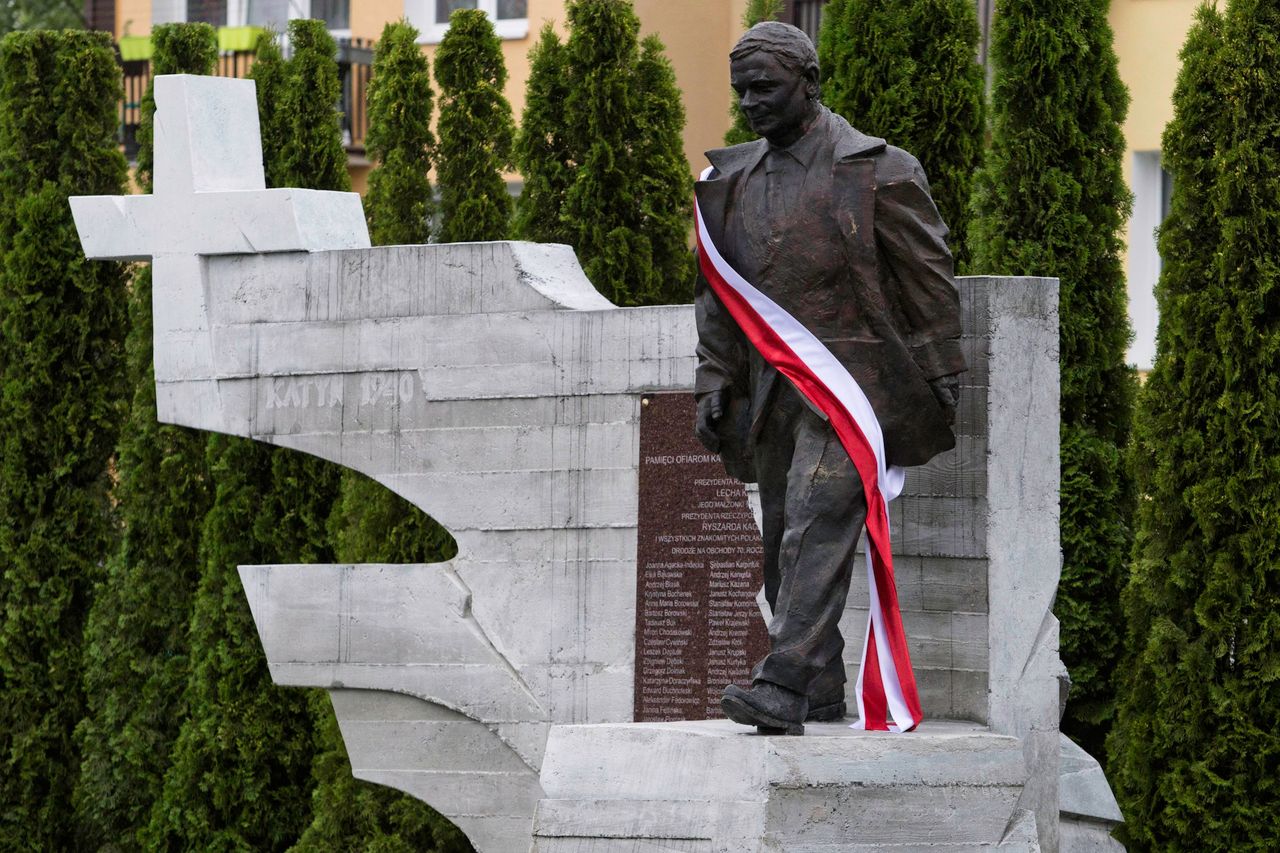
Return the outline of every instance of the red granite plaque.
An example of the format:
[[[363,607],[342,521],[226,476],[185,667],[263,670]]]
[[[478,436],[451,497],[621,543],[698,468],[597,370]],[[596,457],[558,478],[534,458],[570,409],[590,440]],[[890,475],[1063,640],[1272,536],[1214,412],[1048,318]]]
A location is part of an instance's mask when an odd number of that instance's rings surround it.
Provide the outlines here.
[[[767,653],[769,637],[755,597],[763,584],[761,543],[743,485],[726,474],[718,456],[705,450],[693,435],[695,405],[691,394],[649,394],[641,402],[634,720],[641,722],[720,718],[719,697],[728,683],[749,684],[751,667]]]

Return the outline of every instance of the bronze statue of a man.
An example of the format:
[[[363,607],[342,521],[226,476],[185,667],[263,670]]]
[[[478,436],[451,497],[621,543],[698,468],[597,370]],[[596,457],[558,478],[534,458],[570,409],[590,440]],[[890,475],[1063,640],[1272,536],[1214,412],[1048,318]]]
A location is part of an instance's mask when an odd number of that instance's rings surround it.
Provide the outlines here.
[[[751,28],[731,51],[731,80],[749,124],[764,139],[707,153],[713,168],[695,189],[707,236],[733,269],[811,332],[852,375],[869,401],[882,430],[887,465],[920,465],[956,443],[951,429],[964,361],[960,347],[960,311],[946,229],[929,194],[927,179],[914,156],[856,130],[820,103],[818,58],[809,38],[796,27],[770,21]],[[698,438],[741,480],[758,482],[763,513],[766,595],[772,608],[769,654],[756,666],[750,690],[727,686],[721,706],[732,720],[769,732],[802,733],[805,720],[830,721],[845,716],[843,640],[838,627],[849,589],[855,549],[868,512],[861,479],[822,410],[799,392],[753,345],[702,276],[695,295],[699,340],[696,385]]]

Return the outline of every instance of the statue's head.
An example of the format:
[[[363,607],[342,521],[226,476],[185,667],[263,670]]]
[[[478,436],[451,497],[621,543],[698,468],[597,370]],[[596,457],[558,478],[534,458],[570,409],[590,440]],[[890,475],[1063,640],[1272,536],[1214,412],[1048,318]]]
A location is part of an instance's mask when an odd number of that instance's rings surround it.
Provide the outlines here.
[[[810,38],[796,26],[768,20],[754,26],[744,34],[730,53],[731,82],[752,130],[778,145],[787,145],[799,138],[809,120],[817,111],[819,92],[819,67],[816,51]]]

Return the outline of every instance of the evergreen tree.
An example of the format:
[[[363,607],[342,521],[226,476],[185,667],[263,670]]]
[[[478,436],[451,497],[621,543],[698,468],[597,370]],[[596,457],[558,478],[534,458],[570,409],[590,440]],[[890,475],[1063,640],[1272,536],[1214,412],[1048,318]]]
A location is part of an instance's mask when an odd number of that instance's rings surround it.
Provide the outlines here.
[[[693,183],[683,148],[685,114],[673,67],[666,57],[663,44],[655,34],[642,39],[635,74],[638,103],[636,140],[633,145],[637,162],[643,166],[636,179],[642,217],[639,229],[648,236],[650,245],[650,273],[658,290],[658,302],[681,302],[692,298],[680,285],[693,280],[695,259],[688,246],[688,225],[692,216]]]
[[[262,32],[257,35],[254,61],[248,76],[255,81],[256,92],[259,110],[260,132],[264,155],[265,182],[268,187],[290,186],[283,154],[290,134],[289,115],[279,106],[286,84],[286,67],[276,35],[270,32]]]
[[[512,202],[501,173],[511,165],[514,130],[510,105],[502,94],[507,75],[501,51],[501,44],[486,13],[477,9],[458,9],[450,16],[450,26],[437,51],[434,70],[441,89],[437,170],[441,196],[441,242],[501,240],[509,236]]]
[[[430,127],[433,97],[430,81],[430,64],[417,44],[418,31],[405,21],[387,23],[375,49],[372,79],[368,87],[369,127],[366,137],[367,154],[377,167],[370,173],[365,205],[371,240],[375,245],[420,244],[429,242],[434,205],[428,176],[435,142]]]
[[[976,60],[979,32],[974,0],[833,0],[825,6],[819,44],[824,102],[862,131],[877,136],[916,155],[930,180],[932,196],[951,231],[950,245],[959,265],[965,265],[968,210],[974,173],[981,161],[984,132],[984,75]]]
[[[54,2],[47,0],[7,0],[0,4],[0,35],[16,30],[41,30],[83,28],[85,24],[84,5],[74,0],[58,0]]]
[[[1202,7],[1182,52],[1183,66],[1174,95],[1175,115],[1164,135],[1163,158],[1175,181],[1171,209],[1159,235],[1164,268],[1156,291],[1160,314],[1155,365],[1140,398],[1133,457],[1140,495],[1132,576],[1124,597],[1130,637],[1118,718],[1108,745],[1113,758],[1111,774],[1126,816],[1130,850],[1263,851],[1280,847],[1280,782],[1275,771],[1280,754],[1280,538],[1280,232],[1274,210],[1280,193],[1280,11],[1274,3],[1233,0],[1224,17],[1209,5]]]
[[[658,255],[675,244],[688,257],[687,238],[692,209],[690,176],[659,186],[645,177],[666,169],[665,157],[683,156],[682,146],[672,153],[643,140],[643,135],[661,124],[656,117],[661,109],[684,120],[675,84],[655,68],[661,47],[655,39],[647,49],[649,70],[640,75],[639,21],[627,0],[572,0],[567,7],[571,33],[566,47],[567,73],[570,89],[563,108],[571,161],[577,165],[560,219],[589,279],[602,293],[621,306],[690,301],[692,294],[693,268],[691,256],[683,260]],[[670,135],[660,130],[662,138],[670,145]],[[644,92],[645,82],[657,88]]]
[[[125,411],[125,280],[122,266],[85,260],[67,201],[69,195],[122,193],[127,170],[115,138],[121,82],[108,34],[35,32],[12,33],[0,41],[0,438],[0,597],[0,762],[0,850],[76,848],[72,794],[79,763],[72,730],[85,713],[80,679],[84,620],[103,557],[111,548],[116,533],[108,499],[108,465]]]
[[[278,562],[282,547],[296,547],[298,524],[290,518],[288,532],[275,529],[282,523],[279,502],[272,500],[275,476],[272,447],[252,441],[216,435],[208,443],[208,462],[215,488],[212,508],[205,517],[200,539],[201,573],[190,630],[191,670],[185,698],[190,716],[183,722],[161,796],[139,838],[144,850],[286,851],[310,821],[311,765],[313,754],[313,719],[303,692],[273,686],[237,572],[237,565]]]
[[[288,131],[282,143],[281,186],[350,191],[347,156],[342,144],[340,118],[337,108],[341,93],[336,61],[336,45],[323,20],[296,19],[289,22],[289,37],[294,54],[287,64],[286,77],[275,116],[268,120],[273,128],[277,119]]]
[[[731,99],[730,114],[733,121],[725,136],[725,145],[729,146],[754,141],[758,136],[750,127],[745,116],[740,107],[739,99],[735,92]],[[742,20],[744,32],[760,22],[777,20],[783,5],[781,0],[748,0]],[[824,14],[829,14],[828,8],[824,8]]]
[[[199,526],[209,504],[204,435],[186,428],[158,424],[152,358],[151,269],[139,267],[129,293],[128,374],[134,389],[132,405],[117,452],[118,481],[114,493],[123,527],[122,546],[107,563],[107,579],[98,587],[85,631],[84,685],[89,712],[75,732],[83,760],[74,800],[89,844],[98,849],[138,850],[136,837],[159,793],[168,755],[186,711],[181,699],[187,679],[188,651],[187,634],[197,582]],[[218,56],[214,28],[198,23],[161,25],[152,31],[154,74],[211,74]],[[153,92],[147,87],[138,137],[138,179],[144,191],[151,191]]]
[[[544,25],[539,41],[530,53],[530,75],[527,82],[525,107],[515,145],[516,164],[524,178],[524,186],[517,203],[515,233],[519,239],[538,242],[569,243],[571,234],[561,220],[566,193],[572,182],[574,172],[565,123],[564,107],[569,90],[565,49],[550,22]]]
[[[1123,139],[1121,129],[1129,98],[1118,74],[1105,0],[1066,4],[1051,0],[1006,0],[995,19],[992,53],[995,68],[992,145],[977,181],[971,233],[974,269],[985,274],[1058,276],[1060,283],[1061,431],[1061,534],[1064,562],[1055,611],[1061,623],[1061,653],[1074,681],[1063,729],[1097,755],[1114,712],[1114,673],[1120,650],[1120,596],[1131,539],[1132,486],[1124,466],[1135,378],[1123,360],[1129,336],[1120,234],[1131,203],[1122,176]]]

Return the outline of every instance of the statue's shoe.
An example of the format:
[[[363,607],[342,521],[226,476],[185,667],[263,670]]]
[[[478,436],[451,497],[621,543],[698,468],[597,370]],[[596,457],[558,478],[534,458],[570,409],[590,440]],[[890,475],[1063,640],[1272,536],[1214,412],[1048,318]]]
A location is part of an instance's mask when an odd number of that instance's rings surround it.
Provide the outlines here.
[[[829,696],[826,701],[816,698],[810,700],[810,707],[804,722],[836,722],[844,719],[847,714],[847,706],[842,693],[838,699]]]
[[[724,692],[721,705],[726,717],[739,724],[756,726],[760,734],[804,735],[804,722],[808,713],[808,701],[804,695],[770,682],[756,681],[750,689],[744,689],[735,685],[729,685]]]
[[[845,675],[841,659],[837,657],[810,683],[808,691],[809,707],[805,722],[833,722],[841,720],[846,716],[847,708],[845,697]]]

